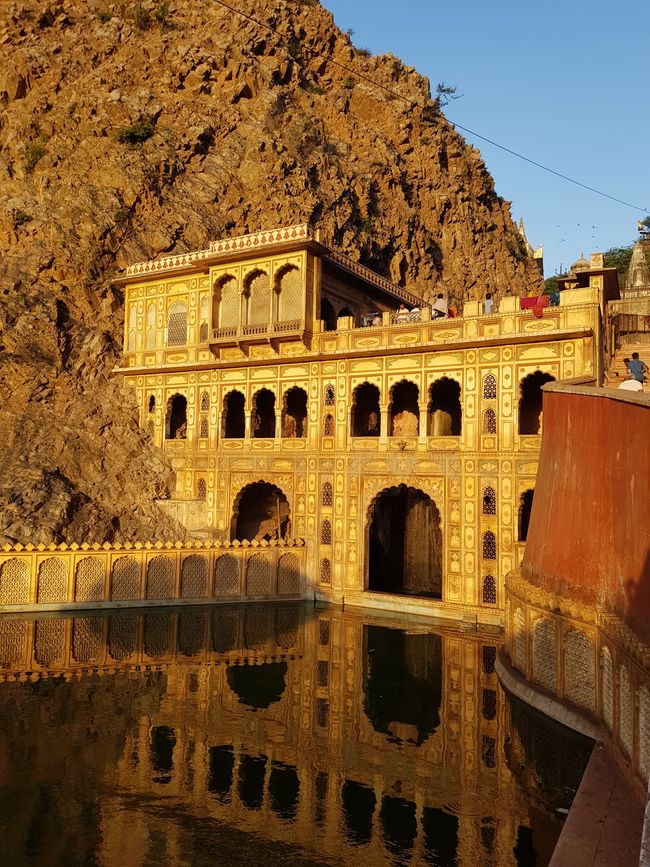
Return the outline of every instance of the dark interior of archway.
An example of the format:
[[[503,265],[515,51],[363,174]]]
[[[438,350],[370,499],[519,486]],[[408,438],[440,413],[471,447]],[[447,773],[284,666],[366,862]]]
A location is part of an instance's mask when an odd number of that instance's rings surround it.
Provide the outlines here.
[[[208,790],[218,801],[224,803],[229,800],[233,777],[234,761],[234,754],[232,745],[220,745],[209,748],[209,765]]]
[[[171,399],[171,403],[169,421],[169,439],[185,439],[187,430],[187,401],[185,397],[177,394]]]
[[[417,436],[419,432],[419,389],[413,382],[404,381],[395,385],[392,391],[390,409],[390,425],[389,436]]]
[[[397,740],[413,742],[420,745],[439,727],[442,689],[442,641],[440,635],[430,634],[410,635],[403,631],[376,626],[364,626],[364,711],[377,732],[390,735]]]
[[[307,395],[303,388],[291,388],[286,395],[286,403],[283,421],[283,436],[287,438],[303,438],[306,434],[307,404]]]
[[[255,395],[252,419],[253,436],[257,438],[273,438],[275,435],[275,395],[269,389],[262,389]]]
[[[438,510],[429,497],[420,491],[402,485],[384,492],[375,500],[369,531],[369,558],[368,587],[373,591],[442,598],[442,537]]]
[[[416,839],[418,827],[416,815],[417,810],[415,802],[402,798],[384,795],[381,805],[380,818],[386,848],[395,858],[399,859],[398,863],[403,863],[407,860]]]
[[[551,374],[537,371],[524,379],[521,384],[521,396],[519,404],[519,433],[526,435],[536,435],[541,433],[541,417],[543,397],[542,385],[556,380]]]
[[[322,298],[321,300],[320,315],[320,319],[324,321],[325,331],[334,331],[337,327],[337,316],[334,308],[328,298]]]
[[[376,805],[376,797],[373,789],[356,781],[346,780],[342,786],[341,795],[341,800],[346,839],[354,845],[361,845],[369,842],[372,838],[372,823],[373,815]]]
[[[281,818],[287,820],[293,820],[297,813],[299,798],[299,791],[300,785],[296,767],[273,761],[271,769],[268,787],[272,810]]]
[[[173,769],[173,753],[176,743],[176,739],[174,730],[166,726],[159,726],[152,728],[150,736],[150,751],[152,766],[155,773],[164,775],[156,780],[159,782],[168,782],[171,778],[170,774]]]
[[[278,488],[269,483],[260,482],[248,486],[241,495],[236,519],[235,538],[241,541],[245,539],[254,540],[287,538],[289,534],[289,506],[285,496]]]
[[[521,497],[519,529],[519,541],[526,541],[529,527],[534,495],[534,489],[529,489],[524,491]]]
[[[460,436],[462,428],[462,412],[460,402],[460,385],[455,381],[444,377],[431,385],[428,418],[428,436]]]
[[[243,394],[237,391],[231,391],[226,398],[224,428],[224,438],[244,438],[245,434],[245,399]]]
[[[365,383],[356,389],[352,413],[352,435],[360,437],[365,436],[379,436],[380,432],[379,388],[371,384]]]
[[[238,794],[243,805],[250,810],[260,810],[263,804],[264,792],[264,783],[267,761],[267,756],[262,754],[256,755],[249,755],[244,753],[240,757],[239,765]]]
[[[425,807],[422,816],[422,826],[424,833],[424,842],[425,860],[427,864],[441,865],[439,867],[453,867],[459,863],[457,859],[457,852],[459,841],[459,820],[457,816],[451,815],[439,808]],[[523,864],[527,862],[519,862]]]
[[[285,689],[285,677],[287,670],[287,665],[283,662],[277,663],[266,663],[259,665],[241,665],[229,666],[226,671],[227,682],[232,691],[236,693],[240,702],[255,710],[267,708],[280,700]]]

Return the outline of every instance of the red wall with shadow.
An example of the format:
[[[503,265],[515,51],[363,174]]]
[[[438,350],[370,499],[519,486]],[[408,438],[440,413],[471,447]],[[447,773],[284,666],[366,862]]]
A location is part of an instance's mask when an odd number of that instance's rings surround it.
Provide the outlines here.
[[[525,579],[549,591],[577,601],[603,605],[606,610],[619,616],[645,641],[650,641],[650,401],[649,397],[619,398],[616,391],[555,384],[544,388],[542,448],[530,523],[521,572]]]

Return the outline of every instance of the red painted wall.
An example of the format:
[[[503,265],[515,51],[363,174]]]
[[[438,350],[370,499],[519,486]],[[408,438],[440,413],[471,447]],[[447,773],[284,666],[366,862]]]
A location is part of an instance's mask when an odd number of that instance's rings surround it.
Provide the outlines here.
[[[618,399],[616,391],[557,384],[544,389],[542,446],[531,519],[521,572],[527,580],[561,596],[588,603],[601,604],[609,611],[618,615],[646,641],[650,641],[650,398]]]

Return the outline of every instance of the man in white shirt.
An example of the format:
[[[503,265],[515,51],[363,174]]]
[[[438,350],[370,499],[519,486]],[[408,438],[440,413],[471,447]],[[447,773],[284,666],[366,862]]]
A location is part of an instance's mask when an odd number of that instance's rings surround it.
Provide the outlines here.
[[[486,293],[486,297],[483,303],[483,313],[488,315],[495,312],[495,303],[493,299],[491,293]]]
[[[448,302],[444,297],[442,293],[439,293],[435,301],[432,306],[432,318],[442,318],[448,316]]]

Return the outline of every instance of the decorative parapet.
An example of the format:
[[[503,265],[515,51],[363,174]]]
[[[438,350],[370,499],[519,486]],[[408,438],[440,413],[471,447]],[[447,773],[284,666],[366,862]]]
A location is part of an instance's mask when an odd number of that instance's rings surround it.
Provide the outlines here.
[[[623,767],[628,767],[634,784],[644,801],[650,774],[650,647],[642,642],[618,617],[597,606],[577,602],[539,588],[522,578],[518,570],[506,577],[505,651],[511,665],[540,692],[542,703],[546,694],[564,703],[590,720],[597,719],[602,727],[602,738],[614,749]]]
[[[302,598],[306,591],[306,549],[303,539],[262,541],[213,541],[137,543],[115,546],[108,544],[3,546],[0,550],[0,611],[56,610],[60,609],[130,607],[187,603],[204,603],[209,600],[229,601]]]

